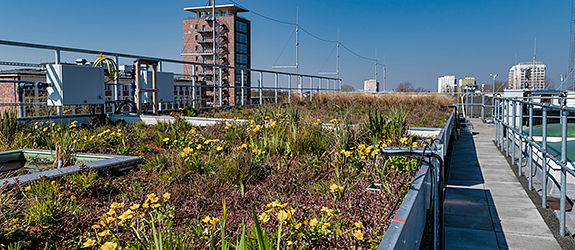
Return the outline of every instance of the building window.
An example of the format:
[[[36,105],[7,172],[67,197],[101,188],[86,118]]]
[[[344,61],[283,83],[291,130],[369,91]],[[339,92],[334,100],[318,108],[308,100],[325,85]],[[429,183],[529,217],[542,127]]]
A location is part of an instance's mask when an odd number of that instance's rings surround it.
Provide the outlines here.
[[[203,63],[206,63],[206,58],[203,58]],[[204,70],[205,72],[205,69]]]
[[[218,11],[215,12],[215,17],[219,17],[220,16],[220,12]]]
[[[205,31],[206,29],[205,30],[205,25],[202,25],[202,30]]]
[[[198,24],[196,24],[195,27],[196,30],[198,28]]]
[[[195,46],[195,51],[198,51],[198,46]]]
[[[222,11],[222,16],[227,16],[227,11]]]
[[[247,33],[248,32],[247,28],[247,24],[243,22],[239,21],[236,21],[236,30],[243,33]]]
[[[196,61],[199,61],[199,57],[197,55],[196,57]]]
[[[200,18],[205,18],[206,14],[205,12],[201,12],[200,14]]]
[[[198,40],[198,35],[195,35],[195,40]]]
[[[247,64],[248,59],[247,55],[237,54],[236,57],[236,63],[239,64]]]
[[[243,44],[241,44],[237,43],[236,46],[236,52],[239,53],[247,54],[247,45]]]
[[[240,33],[236,33],[236,38],[237,42],[243,43],[247,43],[247,35],[245,34]]]

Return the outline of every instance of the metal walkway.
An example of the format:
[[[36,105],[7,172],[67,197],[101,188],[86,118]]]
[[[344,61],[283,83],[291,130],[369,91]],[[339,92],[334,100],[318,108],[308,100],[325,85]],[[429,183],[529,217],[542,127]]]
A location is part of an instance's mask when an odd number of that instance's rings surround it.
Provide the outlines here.
[[[562,249],[559,245],[535,206],[510,168],[505,158],[493,143],[494,125],[483,124],[480,119],[471,119],[474,126],[467,131],[462,130],[460,139],[454,141],[451,163],[444,206],[445,216],[445,241],[446,249]]]

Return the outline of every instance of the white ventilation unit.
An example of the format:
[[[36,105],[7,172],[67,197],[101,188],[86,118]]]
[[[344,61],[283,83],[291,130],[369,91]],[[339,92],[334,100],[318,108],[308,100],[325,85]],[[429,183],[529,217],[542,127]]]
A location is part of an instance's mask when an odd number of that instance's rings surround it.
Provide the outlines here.
[[[87,104],[105,104],[104,91],[104,70],[100,67],[69,65],[55,64],[51,64],[46,67],[47,83],[51,86],[47,88],[47,102],[48,106],[76,105]]]

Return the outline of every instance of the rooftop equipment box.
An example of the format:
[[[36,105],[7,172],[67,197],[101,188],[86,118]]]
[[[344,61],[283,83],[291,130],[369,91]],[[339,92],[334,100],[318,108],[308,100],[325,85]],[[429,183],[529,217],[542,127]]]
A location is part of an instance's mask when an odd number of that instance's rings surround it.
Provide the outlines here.
[[[76,105],[85,104],[104,104],[105,101],[103,92],[104,88],[104,70],[100,67],[70,65],[54,64],[49,64],[46,69],[47,83],[52,86],[47,88],[47,102],[48,106]]]
[[[157,72],[157,76],[158,102],[169,102],[174,101],[174,82],[173,73],[169,72]],[[142,74],[142,81],[141,83],[142,89],[152,89],[152,71],[142,71],[141,76]],[[149,92],[142,93],[142,98],[144,103],[152,103],[152,94],[153,93]]]

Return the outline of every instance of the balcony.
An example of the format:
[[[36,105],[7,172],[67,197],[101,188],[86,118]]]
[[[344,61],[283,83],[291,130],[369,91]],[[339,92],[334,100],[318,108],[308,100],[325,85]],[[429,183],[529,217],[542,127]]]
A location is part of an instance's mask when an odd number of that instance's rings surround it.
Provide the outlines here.
[[[198,33],[213,33],[213,30],[197,30]]]
[[[205,41],[198,41],[199,44],[210,44],[214,42],[211,40],[207,40]]]

